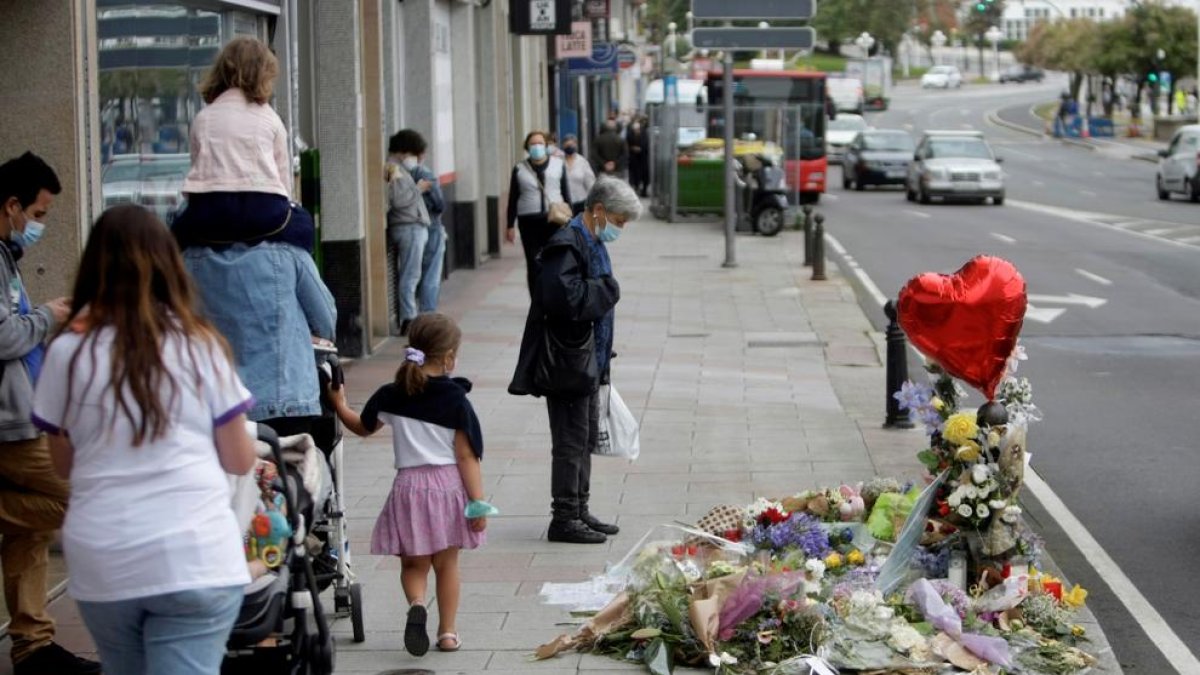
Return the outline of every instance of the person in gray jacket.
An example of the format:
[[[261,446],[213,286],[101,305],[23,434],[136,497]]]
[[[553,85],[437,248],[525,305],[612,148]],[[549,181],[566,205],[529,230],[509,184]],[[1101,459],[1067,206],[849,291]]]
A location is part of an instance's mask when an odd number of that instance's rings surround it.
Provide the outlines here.
[[[0,302],[0,535],[0,565],[3,569],[5,603],[11,617],[8,632],[12,640],[11,656],[15,675],[50,673],[69,675],[101,672],[100,664],[78,658],[54,642],[55,623],[46,611],[49,546],[63,522],[68,500],[68,484],[55,473],[46,439],[32,424],[33,385],[40,370],[47,340],[69,314],[70,301],[62,297],[34,307],[24,287],[17,264],[24,251],[40,239],[45,229],[42,222],[61,186],[55,172],[35,154],[27,153],[0,166],[0,287],[8,291],[7,302]]]
[[[421,280],[424,255],[428,243],[431,220],[423,195],[433,188],[432,181],[425,179],[414,181],[403,161],[407,156],[404,134],[402,130],[390,138],[386,173],[388,202],[387,225],[388,240],[396,249],[395,263],[397,274],[398,317],[400,325],[400,334],[404,337],[411,322],[418,314],[417,289]]]

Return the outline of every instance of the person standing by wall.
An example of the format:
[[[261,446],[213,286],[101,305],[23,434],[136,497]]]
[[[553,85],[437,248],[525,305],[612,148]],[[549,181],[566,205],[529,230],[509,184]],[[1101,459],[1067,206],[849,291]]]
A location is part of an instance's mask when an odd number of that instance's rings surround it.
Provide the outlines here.
[[[421,280],[423,262],[431,228],[432,219],[425,203],[424,195],[431,191],[435,182],[426,179],[414,180],[409,168],[402,163],[406,157],[411,158],[409,139],[403,130],[390,137],[385,175],[388,183],[388,197],[387,230],[389,243],[395,247],[395,262],[397,278],[398,319],[401,336],[407,335],[408,327],[418,314],[417,289]]]
[[[627,131],[626,138],[629,160],[629,182],[641,197],[645,197],[649,179],[649,134],[646,127],[647,121],[643,116],[634,118]]]
[[[53,471],[47,439],[31,422],[34,388],[45,356],[44,342],[69,315],[70,301],[61,297],[41,306],[32,305],[16,264],[25,249],[37,242],[45,229],[42,221],[62,187],[53,169],[31,152],[0,165],[0,286],[8,291],[8,301],[0,304],[0,453],[0,534],[0,565],[3,569],[5,603],[11,619],[8,630],[12,642],[11,655],[16,675],[101,673],[100,664],[78,658],[54,642],[55,623],[46,610],[49,546],[64,519],[69,493],[68,484]]]
[[[421,194],[429,217],[428,237],[422,258],[420,277],[416,293],[419,313],[436,312],[446,252],[446,232],[441,218],[447,206],[436,173],[424,163],[427,142],[419,132],[406,128],[397,133],[395,147],[402,166],[409,171],[410,176],[419,187],[423,184],[430,186]]]
[[[506,223],[506,238],[509,243],[513,243],[519,230],[526,260],[527,284],[532,295],[537,255],[553,233],[559,229],[557,225],[550,223],[548,218],[550,204],[557,202],[571,203],[571,194],[563,161],[550,156],[548,152],[545,132],[533,131],[526,136],[524,147],[529,157],[514,166],[510,182]]]
[[[595,182],[596,178],[590,163],[579,154],[578,140],[575,135],[567,135],[564,139],[562,150],[565,156],[566,171],[570,194],[578,199],[571,203],[572,215],[578,215],[583,211],[587,196]]]
[[[617,176],[623,171],[626,158],[626,143],[619,133],[616,119],[608,119],[605,123],[602,131],[592,143],[593,148],[592,159],[595,171],[602,174]]]

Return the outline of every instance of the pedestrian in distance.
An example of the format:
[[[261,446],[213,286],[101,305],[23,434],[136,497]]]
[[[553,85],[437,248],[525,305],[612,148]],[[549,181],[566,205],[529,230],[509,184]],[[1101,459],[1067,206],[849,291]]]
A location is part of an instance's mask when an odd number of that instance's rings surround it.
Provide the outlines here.
[[[394,150],[400,159],[400,163],[409,173],[415,183],[422,192],[422,196],[430,221],[427,227],[428,235],[421,261],[421,270],[416,292],[416,296],[419,313],[436,312],[439,297],[446,249],[446,232],[441,218],[446,208],[445,199],[436,173],[424,163],[427,142],[420,133],[411,129],[403,129],[396,134],[389,150]]]
[[[599,177],[588,196],[584,212],[554,234],[541,253],[532,304],[528,315],[516,368],[508,390],[510,394],[546,397],[551,435],[551,469],[552,517],[548,532],[549,541],[569,543],[603,543],[608,535],[616,535],[620,528],[597,519],[589,509],[591,454],[597,447],[599,428],[598,388],[608,382],[613,343],[614,309],[621,296],[605,244],[616,242],[628,224],[639,217],[642,207],[638,196],[628,184],[615,178]]]
[[[254,399],[235,374],[227,344],[212,325],[198,314],[196,293],[171,234],[156,216],[138,205],[120,205],[103,213],[92,229],[80,263],[66,326],[50,345],[37,386],[32,421],[47,434],[54,468],[71,483],[71,503],[63,530],[69,589],[100,652],[105,672],[115,675],[217,675],[250,577],[226,474],[244,475],[257,460],[245,416]]]
[[[532,295],[535,261],[538,253],[553,233],[560,228],[549,221],[550,205],[556,203],[571,204],[571,194],[563,161],[548,154],[545,132],[532,130],[525,138],[524,148],[528,156],[514,166],[510,181],[506,222],[506,238],[509,243],[515,242],[518,229],[526,259],[527,285]]]
[[[279,63],[266,44],[252,37],[236,37],[224,46],[200,84],[200,94],[207,105],[197,113],[190,130],[191,167],[182,187],[188,205],[170,223],[181,247],[229,245],[236,242],[252,244],[267,241],[291,244],[312,253],[315,242],[315,224],[310,213],[291,200],[293,176],[288,132],[270,104]]]
[[[626,133],[626,142],[628,150],[629,164],[629,182],[641,197],[645,197],[649,180],[650,159],[649,154],[649,135],[646,125],[647,120],[640,116],[634,118]]]
[[[616,119],[610,119],[605,121],[602,131],[592,142],[593,155],[592,159],[594,168],[597,173],[612,176],[619,176],[623,171],[627,156],[627,146],[619,131]]]
[[[567,135],[564,139],[562,148],[564,153],[566,170],[570,195],[578,197],[578,200],[571,203],[572,215],[576,216],[583,212],[587,196],[595,182],[596,176],[589,162],[579,155],[578,138],[574,135]]]
[[[481,464],[483,445],[480,423],[467,396],[472,384],[464,378],[452,378],[461,342],[461,330],[448,316],[436,313],[420,315],[411,325],[405,356],[393,382],[378,388],[358,415],[347,404],[344,388],[329,390],[338,416],[350,431],[364,437],[391,425],[396,479],[372,531],[371,554],[401,557],[401,583],[409,606],[404,637],[405,649],[414,656],[423,656],[430,647],[425,603],[429,570],[435,572],[439,619],[436,645],[440,651],[456,652],[462,644],[455,624],[460,594],[458,563],[459,550],[476,548],[485,542],[486,517],[467,518],[467,509],[483,503]]]
[[[35,388],[45,357],[44,344],[68,316],[71,302],[63,297],[35,307],[25,289],[17,264],[24,252],[44,235],[44,220],[62,187],[54,171],[40,158],[29,152],[0,165],[0,286],[8,290],[7,302],[0,304],[0,382],[0,522],[0,565],[3,569],[5,602],[10,619],[11,656],[15,675],[100,673],[100,664],[78,658],[54,642],[55,623],[46,610],[49,549],[55,533],[62,525],[69,497],[69,486],[54,470],[46,437],[30,422]]]
[[[385,173],[388,189],[387,233],[389,242],[394,250],[397,281],[398,319],[400,335],[405,336],[411,323],[419,313],[417,291],[421,281],[425,254],[433,221],[423,196],[432,190],[437,180],[415,179],[403,162],[406,157],[411,157],[412,143],[403,129],[390,138]]]

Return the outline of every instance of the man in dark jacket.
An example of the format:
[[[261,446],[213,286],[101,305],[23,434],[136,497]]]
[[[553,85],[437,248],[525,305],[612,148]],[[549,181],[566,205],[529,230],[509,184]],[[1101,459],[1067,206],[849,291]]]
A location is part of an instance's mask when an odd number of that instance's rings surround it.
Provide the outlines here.
[[[37,156],[27,153],[0,166],[0,287],[8,290],[7,302],[0,304],[0,511],[0,565],[3,569],[5,602],[11,618],[8,631],[12,641],[11,656],[15,675],[51,673],[69,675],[100,672],[99,664],[78,658],[54,642],[55,623],[46,611],[49,546],[64,520],[69,486],[55,473],[46,438],[31,424],[33,389],[45,352],[44,344],[70,312],[70,301],[62,297],[40,306],[34,306],[25,290],[16,263],[23,251],[40,239],[45,227],[41,224],[61,186],[53,170]]]
[[[619,134],[616,119],[610,119],[605,122],[602,132],[593,140],[593,168],[597,174],[617,175],[623,170],[626,157],[626,144]]]
[[[646,125],[647,120],[641,116],[633,120],[626,133],[626,138],[629,156],[629,182],[640,196],[646,196],[646,189],[649,182],[649,164],[650,160],[649,135]]]
[[[546,396],[552,442],[552,519],[548,533],[549,541],[572,543],[601,543],[620,529],[597,519],[589,511],[591,452],[596,448],[599,431],[599,385],[608,381],[609,362],[612,356],[614,308],[621,297],[604,242],[615,242],[628,223],[640,216],[641,202],[629,185],[617,179],[600,178],[587,198],[584,212],[554,234],[539,254],[535,286],[517,365],[509,392],[515,395]],[[594,353],[579,348],[594,340]]]

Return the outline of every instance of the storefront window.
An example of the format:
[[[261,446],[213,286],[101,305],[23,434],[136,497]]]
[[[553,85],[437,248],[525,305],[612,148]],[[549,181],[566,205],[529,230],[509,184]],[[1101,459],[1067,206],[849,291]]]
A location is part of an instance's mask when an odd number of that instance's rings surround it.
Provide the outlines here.
[[[97,0],[102,188],[104,208],[123,203],[137,203],[153,210],[167,223],[181,204],[180,188],[190,167],[188,140],[191,122],[204,103],[197,92],[198,83],[225,41],[237,33],[257,34],[260,26],[257,16],[234,10],[220,11],[212,9],[213,3],[166,2],[147,0]]]

